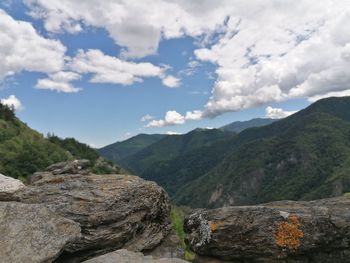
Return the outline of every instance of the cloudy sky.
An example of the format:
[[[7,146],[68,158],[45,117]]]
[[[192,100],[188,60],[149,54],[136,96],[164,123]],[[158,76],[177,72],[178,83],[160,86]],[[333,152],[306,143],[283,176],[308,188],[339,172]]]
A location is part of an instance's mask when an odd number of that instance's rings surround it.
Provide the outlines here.
[[[100,146],[140,133],[183,133],[197,127],[218,127],[233,121],[262,117],[280,118],[288,115],[323,97],[350,95],[350,0],[312,0],[200,0],[196,1],[176,0],[85,0],[5,0],[0,2],[0,98],[3,103],[14,105],[20,118],[34,128],[43,133],[52,132],[63,137],[74,137],[89,144]]]

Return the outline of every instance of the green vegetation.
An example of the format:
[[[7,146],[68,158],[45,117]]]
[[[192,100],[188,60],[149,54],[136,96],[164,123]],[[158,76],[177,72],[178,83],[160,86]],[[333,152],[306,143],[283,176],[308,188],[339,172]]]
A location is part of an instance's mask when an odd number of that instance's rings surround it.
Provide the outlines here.
[[[67,139],[62,139],[53,135],[48,138],[31,129],[17,118],[12,109],[0,103],[0,173],[25,181],[27,177],[37,171],[41,170],[54,163],[75,159],[89,159],[94,165],[94,171],[99,172],[114,171],[122,171],[113,165],[109,164],[104,160],[99,160],[99,155],[94,149],[71,138]]]
[[[215,129],[197,129],[183,135],[177,135],[167,136],[164,138],[144,149],[120,161],[120,164],[137,175],[139,175],[146,179],[153,180],[145,175],[143,173],[150,169],[151,171],[158,170],[162,170],[167,164],[166,162],[197,149],[207,146],[233,135],[231,132],[226,132]]]
[[[197,207],[218,207],[224,205],[252,204],[284,199],[306,200],[340,195],[350,190],[350,97],[322,99],[309,107],[289,117],[265,126],[249,128],[237,134],[215,130],[196,130],[184,135],[166,137],[121,161],[122,164],[138,175],[146,179],[155,181],[165,188],[176,204]]]
[[[72,155],[63,149],[45,139],[42,135],[31,129],[15,117],[14,112],[4,105],[0,104],[0,173],[16,178],[23,179],[34,172],[43,168],[53,163],[70,159]]]
[[[344,197],[349,198],[350,198],[350,192],[346,192],[348,193],[344,193]]]
[[[195,254],[189,249],[185,243],[185,233],[183,228],[184,222],[185,213],[184,210],[179,207],[172,207],[171,213],[170,215],[172,223],[173,228],[180,240],[182,246],[185,251],[184,259],[191,262],[195,259]]]
[[[97,151],[89,146],[83,143],[78,142],[76,139],[72,138],[67,138],[63,139],[56,136],[52,134],[48,134],[47,139],[52,143],[59,146],[60,147],[71,153],[76,159],[87,159],[94,163],[95,163],[98,158],[100,157]]]
[[[252,204],[284,199],[305,200],[334,196],[350,190],[350,113],[350,97],[332,98],[319,101],[299,113],[264,127],[245,130],[239,134],[228,143],[232,147],[225,157],[207,173],[188,183],[176,192],[173,196],[177,203],[189,205],[195,207],[217,207],[230,204],[238,205],[243,204]]]

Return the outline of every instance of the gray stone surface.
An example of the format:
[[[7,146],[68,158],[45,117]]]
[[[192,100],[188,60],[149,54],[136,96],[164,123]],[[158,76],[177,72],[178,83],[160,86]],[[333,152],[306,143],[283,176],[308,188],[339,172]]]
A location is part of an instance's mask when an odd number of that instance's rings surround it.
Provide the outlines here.
[[[69,243],[73,242],[80,237],[80,228],[78,224],[70,220],[61,217],[53,213],[43,206],[34,204],[25,204],[14,202],[0,202],[0,262],[5,263],[37,263],[52,262],[64,249]]]
[[[155,258],[165,258],[163,257],[170,258],[183,258],[185,252],[181,244],[180,238],[176,235],[175,231],[171,231],[171,233],[165,238],[162,241],[157,247],[150,251],[146,251],[144,255],[150,255],[154,257]]]
[[[133,251],[153,250],[169,233],[171,229],[169,214],[170,204],[167,193],[154,182],[146,181],[136,176],[120,175],[101,175],[87,174],[80,168],[78,174],[65,173],[64,171],[70,172],[75,170],[63,168],[61,171],[60,165],[54,165],[48,171],[36,174],[36,179],[28,186],[21,191],[16,193],[16,198],[24,203],[39,203],[56,213],[79,223],[82,229],[82,238],[70,245],[59,259],[74,262],[74,258],[84,258],[94,255],[98,255],[121,248],[126,248]]]
[[[84,261],[84,263],[186,263],[187,261],[175,258],[169,258],[155,259],[154,260],[152,256],[145,256],[141,253],[137,253],[122,249],[123,250],[118,250],[101,256]]]
[[[25,187],[25,185],[19,180],[0,174],[0,200],[3,200],[10,201],[13,199],[13,195],[16,191],[21,189]]]
[[[304,202],[283,201],[255,206],[247,206],[227,207],[210,210],[196,210],[185,219],[186,243],[198,254],[206,258],[205,262],[221,262],[214,259],[210,261],[210,257],[231,262],[350,262],[350,199],[343,197]]]

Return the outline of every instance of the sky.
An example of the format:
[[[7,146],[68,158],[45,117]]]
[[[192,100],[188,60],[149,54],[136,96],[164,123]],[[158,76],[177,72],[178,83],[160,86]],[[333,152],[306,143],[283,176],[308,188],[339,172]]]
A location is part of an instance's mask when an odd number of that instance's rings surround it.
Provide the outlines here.
[[[85,0],[2,0],[0,5],[0,99],[2,103],[15,106],[17,116],[31,127],[44,134],[50,132],[62,137],[73,137],[95,147],[100,147],[140,133],[185,133],[197,127],[206,128],[219,127],[234,121],[247,120],[258,117],[283,118],[307,106],[318,99],[333,96],[350,96],[350,0],[332,1],[300,0],[297,4],[292,0],[203,0],[199,1],[173,0]]]

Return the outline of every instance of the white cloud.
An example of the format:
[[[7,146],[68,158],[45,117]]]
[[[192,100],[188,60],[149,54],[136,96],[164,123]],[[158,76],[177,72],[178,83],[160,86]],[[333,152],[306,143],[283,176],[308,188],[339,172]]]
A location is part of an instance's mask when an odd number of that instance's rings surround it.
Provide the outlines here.
[[[202,118],[202,112],[198,110],[197,110],[190,112],[186,112],[185,116],[181,115],[181,114],[175,111],[168,111],[165,116],[164,120],[160,119],[161,120],[152,120],[152,121],[148,123],[146,127],[163,127],[176,125],[180,124],[184,124],[187,120],[198,120]]]
[[[45,89],[60,92],[70,93],[74,93],[79,91],[82,89],[80,88],[75,87],[69,82],[80,79],[82,77],[78,74],[73,72],[68,72],[62,71],[55,73],[51,74],[50,73],[48,78],[43,79],[39,79],[35,87],[38,89]]]
[[[178,124],[184,124],[185,122],[185,117],[175,111],[168,111],[165,116],[164,120],[153,120],[147,124],[147,127],[161,127],[170,126]]]
[[[194,74],[199,66],[202,65],[198,62],[200,61],[194,60],[190,60],[187,64],[185,69],[182,70],[178,73],[181,75],[190,76]]]
[[[144,115],[143,117],[141,117],[140,121],[142,122],[149,121],[153,119],[154,119],[154,117],[148,114]]]
[[[287,117],[297,112],[298,111],[286,111],[280,108],[273,108],[270,106],[268,106],[265,110],[266,114],[266,118],[277,119],[279,119]]]
[[[59,41],[45,38],[39,35],[30,23],[13,19],[5,11],[0,9],[0,40],[0,79],[3,79],[7,77],[23,71],[50,73],[61,70],[64,66],[64,62],[66,49]]]
[[[170,88],[175,88],[179,86],[180,86],[181,83],[179,78],[173,77],[175,76],[167,75],[169,76],[165,76],[162,80],[162,83],[166,86]]]
[[[205,1],[164,1],[160,0],[146,1],[124,1],[105,0],[102,5],[100,0],[83,1],[61,0],[25,0],[31,11],[31,16],[43,20],[45,28],[50,32],[78,32],[89,26],[105,28],[114,42],[124,48],[121,57],[143,57],[156,53],[161,40],[189,36],[205,45],[195,51],[195,59],[216,65],[216,80],[209,100],[204,107],[202,117],[213,117],[225,112],[234,111],[287,100],[293,98],[307,98],[311,100],[334,94],[346,94],[350,87],[350,32],[348,28],[350,23],[350,1],[323,0],[321,4],[315,4],[315,0],[300,0],[297,5],[293,0],[262,1],[258,0],[238,0],[233,3],[231,0]],[[0,37],[0,59],[5,62],[9,56],[11,62],[0,66],[0,77],[24,70],[53,73],[62,70],[65,48],[60,42],[43,38],[27,23],[17,23],[2,12],[0,21],[6,21],[5,31]],[[157,77],[170,86],[176,86],[179,82],[164,74],[165,69],[148,63],[134,63],[103,55],[103,60],[98,61],[88,56],[88,51],[82,53],[80,58],[84,68],[75,72],[83,74],[92,74],[91,82],[116,83],[126,85],[140,81],[145,77]],[[119,68],[115,65],[125,65],[128,69]],[[18,35],[19,28],[27,28]],[[11,58],[11,53],[20,55]],[[17,51],[12,53],[13,45]],[[29,45],[22,39],[29,40]],[[72,66],[69,70],[75,71]]]
[[[165,74],[164,73],[165,69],[146,62],[136,63],[122,60],[116,57],[106,55],[99,50],[91,49],[87,51],[79,50],[76,56],[69,62],[68,67],[73,71],[83,74],[87,74],[91,73],[92,75],[90,82],[97,83],[110,83],[115,84],[130,85],[136,82],[142,82],[144,77],[158,77],[163,79]]]
[[[0,81],[10,76],[22,71],[29,71],[47,73],[49,77],[39,79],[35,87],[39,89],[46,89],[61,92],[77,92],[82,89],[74,86],[71,82],[79,80],[82,74],[93,74],[89,82],[98,83],[106,83],[128,85],[138,82],[142,82],[144,77],[159,77],[165,86],[172,87],[176,87],[180,84],[180,80],[166,73],[168,66],[159,67],[147,62],[138,63],[126,61],[116,57],[105,55],[102,51],[94,49],[85,51],[79,49],[75,57],[71,58],[65,55],[66,47],[56,40],[48,39],[39,35],[31,24],[27,22],[15,20],[4,11],[0,9],[0,19],[1,23],[0,30]],[[80,25],[72,20],[67,20],[64,25],[65,30],[72,32],[75,27],[76,31]]]
[[[202,113],[203,115],[202,111],[199,110],[195,110],[191,112],[189,111],[190,112],[186,112],[185,119],[188,120],[197,120],[202,119]]]
[[[10,95],[8,98],[4,98],[0,100],[2,104],[6,105],[10,107],[12,107],[16,110],[22,110],[23,108],[23,106],[20,100],[14,95]]]
[[[186,35],[194,37],[199,36],[206,32],[210,35],[214,31],[218,29],[225,19],[227,11],[225,1],[218,3],[214,1],[165,1],[161,0],[143,1],[134,0],[126,1],[104,0],[102,5],[100,0],[81,1],[61,0],[25,0],[25,3],[29,6],[31,10],[30,14],[35,18],[43,19],[46,30],[53,32],[70,32],[74,33],[81,30],[84,26],[92,26],[105,28],[115,43],[125,48],[123,55],[129,57],[142,57],[156,53],[161,39],[165,39],[178,38]]]
[[[181,135],[181,133],[172,131],[167,131],[166,134],[169,135]]]
[[[348,90],[347,90],[336,92],[331,92],[321,95],[317,95],[309,98],[308,101],[313,102],[314,102],[321,99],[329,97],[337,97],[350,96],[350,89]]]
[[[342,92],[350,89],[350,33],[347,28],[350,23],[350,1],[336,2],[323,0],[322,5],[315,5],[314,1],[304,0],[295,5],[295,2],[288,0],[278,4],[278,1],[249,1],[250,5],[240,12],[232,12],[227,27],[227,32],[218,42],[208,48],[196,49],[195,54],[198,59],[212,63],[218,66],[216,72],[218,76],[211,97],[205,107],[204,115],[211,117],[230,111],[237,111],[273,102],[277,102],[295,98],[308,98],[328,94],[332,92]]]

